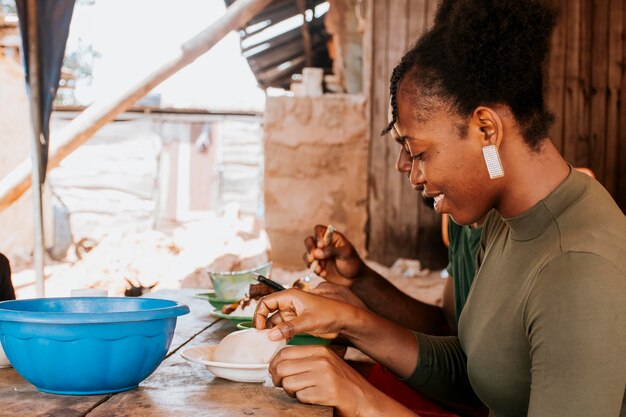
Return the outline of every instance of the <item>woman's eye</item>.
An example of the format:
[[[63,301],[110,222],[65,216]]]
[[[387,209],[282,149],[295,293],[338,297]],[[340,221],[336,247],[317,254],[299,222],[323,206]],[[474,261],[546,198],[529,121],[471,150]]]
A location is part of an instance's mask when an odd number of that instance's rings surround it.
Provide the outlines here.
[[[419,161],[423,160],[424,154],[424,152],[423,152],[416,155],[411,155],[411,160],[414,161]]]

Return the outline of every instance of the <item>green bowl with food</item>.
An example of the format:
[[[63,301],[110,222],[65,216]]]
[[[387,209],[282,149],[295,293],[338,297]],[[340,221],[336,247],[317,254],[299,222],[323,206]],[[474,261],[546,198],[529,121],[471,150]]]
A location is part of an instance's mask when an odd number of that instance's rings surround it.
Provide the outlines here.
[[[239,300],[245,296],[249,289],[250,284],[255,284],[254,273],[269,277],[272,265],[271,261],[254,268],[242,271],[228,271],[224,272],[212,271],[207,272],[213,284],[215,292],[215,299],[222,300]]]

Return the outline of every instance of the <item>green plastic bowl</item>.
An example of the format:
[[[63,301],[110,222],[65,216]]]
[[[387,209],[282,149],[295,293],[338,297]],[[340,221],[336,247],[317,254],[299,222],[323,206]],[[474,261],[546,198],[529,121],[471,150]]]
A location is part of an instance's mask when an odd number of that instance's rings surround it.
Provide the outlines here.
[[[296,334],[288,343],[288,345],[329,345],[331,341],[330,340],[321,338],[307,334]],[[246,321],[237,324],[237,329],[249,329],[254,327],[252,321]]]
[[[248,293],[250,284],[257,283],[252,274],[255,273],[269,277],[272,265],[273,263],[269,262],[258,267],[244,271],[226,272],[207,271],[210,277],[215,291],[215,298],[223,300],[238,300],[242,298]]]

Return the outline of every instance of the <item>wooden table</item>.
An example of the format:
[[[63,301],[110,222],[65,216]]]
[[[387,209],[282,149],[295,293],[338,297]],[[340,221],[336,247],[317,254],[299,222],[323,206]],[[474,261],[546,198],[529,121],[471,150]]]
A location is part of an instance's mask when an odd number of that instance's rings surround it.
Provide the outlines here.
[[[333,408],[302,404],[288,396],[280,389],[260,384],[238,383],[214,377],[204,366],[187,362],[180,355],[181,348],[200,344],[216,344],[227,334],[236,329],[235,325],[229,321],[211,317],[209,313],[212,307],[205,301],[193,298],[201,290],[164,290],[153,293],[150,297],[176,300],[190,306],[191,313],[178,318],[175,335],[166,358],[152,375],[142,382],[137,389],[114,394],[86,396],[69,396],[48,394],[38,391],[12,368],[0,369],[0,416],[156,416],[258,416],[329,417],[333,415]]]

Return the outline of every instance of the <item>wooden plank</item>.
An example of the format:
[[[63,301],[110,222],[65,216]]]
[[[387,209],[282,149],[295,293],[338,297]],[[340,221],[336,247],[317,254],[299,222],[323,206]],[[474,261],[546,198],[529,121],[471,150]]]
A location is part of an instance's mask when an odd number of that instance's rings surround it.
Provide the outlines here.
[[[415,253],[416,245],[417,223],[414,214],[416,210],[416,194],[411,188],[405,175],[398,172],[396,168],[399,147],[391,138],[387,137],[384,142],[387,148],[386,157],[386,168],[388,177],[387,186],[385,190],[386,216],[384,220],[387,231],[386,251],[384,258],[387,264],[392,263],[397,257],[414,258],[418,255]],[[403,0],[391,0],[389,15],[389,24],[387,28],[388,47],[386,68],[389,79],[395,66],[399,63],[407,48],[408,43],[407,22],[409,17],[406,13],[409,1]]]
[[[578,132],[578,123],[574,122],[581,116],[577,113],[579,109],[579,102],[584,98],[580,87],[579,72],[580,44],[581,46],[580,33],[580,1],[575,1],[571,2],[564,0],[562,12],[562,17],[566,35],[566,70],[565,93],[563,111],[563,135],[564,139],[562,152],[565,159],[572,164],[576,164],[576,147]]]
[[[246,25],[249,26],[269,20],[273,25],[283,20],[285,16],[290,17],[299,13],[298,9],[293,1],[294,0],[273,0],[265,9],[253,17]],[[324,2],[326,0],[312,0],[307,1],[309,8],[313,8],[318,5]],[[226,2],[230,6],[235,0],[230,0]]]
[[[624,138],[626,135],[626,73],[622,66],[621,79],[620,104],[619,113],[619,123],[618,127],[620,140],[618,144],[619,151],[617,175],[617,185],[616,200],[622,210],[626,212],[626,142]],[[626,62],[626,42],[622,42],[622,63]],[[626,0],[622,2],[623,10],[626,10]],[[626,27],[626,21],[623,19],[622,24]],[[626,13],[624,13],[624,19],[626,19]]]
[[[428,0],[412,0],[407,3],[408,29],[407,27],[408,45],[412,46],[427,28],[428,4]]]
[[[408,47],[411,48],[419,38],[428,28],[428,0],[413,0],[408,3],[407,17],[408,26],[407,30],[408,42]],[[419,244],[420,236],[420,223],[422,219],[421,212],[422,208],[420,202],[421,197],[414,192],[413,198],[415,207],[413,215],[411,216],[415,224],[413,231],[416,241],[414,257],[424,258]],[[407,213],[405,215],[409,216],[411,214]]]
[[[408,38],[408,47],[411,48],[426,29],[426,24],[427,6],[428,0],[412,0],[407,3],[406,15],[408,16],[407,20],[407,27],[406,31]]]
[[[285,62],[298,56],[304,55],[303,46],[299,43],[294,42],[265,51],[258,54],[248,60],[250,66],[253,71],[262,71]]]
[[[388,139],[381,141],[378,137],[378,131],[387,123],[388,92],[389,78],[392,70],[406,51],[417,39],[432,20],[438,2],[423,0],[419,1],[388,0],[374,3],[373,38],[371,103],[371,136],[370,151],[371,155],[369,175],[369,224],[368,245],[370,258],[389,266],[397,257],[417,258],[427,257],[425,263],[429,263],[433,253],[419,253],[420,233],[425,233],[424,239],[431,235],[438,235],[440,226],[437,218],[429,207],[430,213],[422,217],[421,212],[423,206],[420,195],[411,189],[405,176],[396,172],[397,145]]]
[[[419,194],[415,198],[417,224],[415,248],[415,252],[423,267],[433,269],[437,269],[445,267],[447,263],[447,251],[441,239],[441,217],[436,213],[431,205],[427,203]],[[422,20],[417,14],[413,14],[409,19],[422,22],[423,26],[422,33],[433,25],[434,19],[439,3],[437,0],[429,0],[417,5],[422,8]]]
[[[12,368],[4,368],[0,370],[0,402],[2,405],[0,415],[9,416],[52,416],[56,415],[71,416],[82,416],[99,402],[106,398],[106,396],[63,396],[43,393],[37,390],[29,383],[25,380]]]
[[[385,243],[387,239],[384,218],[386,217],[385,194],[387,186],[387,169],[386,165],[387,141],[380,137],[379,133],[387,118],[388,94],[389,78],[386,70],[388,13],[389,0],[372,1],[372,41],[372,60],[370,64],[372,69],[372,82],[370,100],[371,106],[370,145],[369,196],[368,206],[369,210],[368,252],[370,258],[382,262],[385,252]]]
[[[595,11],[591,25],[592,30],[591,47],[591,97],[589,113],[589,149],[585,158],[589,161],[589,167],[594,171],[599,181],[604,183],[605,175],[605,157],[606,151],[607,127],[608,75],[609,47],[609,16],[610,0],[597,0],[593,2]]]
[[[373,15],[374,0],[365,0],[359,12],[363,14],[362,19],[364,19],[363,24],[363,53],[362,57],[363,61],[362,69],[363,73],[362,90],[363,94],[369,98],[367,102],[367,125],[372,127],[372,102],[373,74],[372,67],[374,50]],[[368,176],[368,184],[369,182],[369,174]]]
[[[620,106],[620,90],[623,89],[622,76],[624,61],[623,51],[624,45],[623,35],[625,27],[624,22],[625,17],[623,1],[610,2],[609,23],[608,22],[609,31],[608,60],[608,91],[607,110],[604,185],[612,195],[616,196],[618,189],[619,151],[620,143],[625,143],[624,132],[619,130]]]
[[[427,8],[428,6],[426,17],[426,25],[429,29],[431,27],[434,21],[434,18],[439,4],[439,0],[428,0]]]
[[[244,56],[247,57],[251,55],[249,51],[266,43],[270,45],[269,51],[272,52],[279,47],[282,47],[287,44],[294,42],[300,43],[302,35],[300,27],[295,27],[295,28],[274,37],[267,39],[262,38],[258,39],[251,39],[255,43],[249,42],[245,43],[245,46],[242,46],[242,51]],[[317,32],[324,28],[324,24],[323,19],[314,19],[309,25],[311,31]]]
[[[579,58],[580,62],[579,71],[579,89],[582,96],[578,103],[578,107],[573,119],[578,125],[578,133],[576,140],[574,162],[574,166],[585,167],[591,167],[590,149],[591,142],[590,129],[592,111],[591,107],[592,77],[591,49],[593,41],[593,33],[592,29],[593,21],[593,5],[588,1],[581,1],[581,6],[580,13],[581,17],[579,30],[580,32],[580,51]]]
[[[549,137],[558,150],[563,154],[564,142],[563,132],[564,128],[564,120],[563,116],[566,72],[566,47],[567,35],[565,31],[565,22],[560,19],[554,31],[551,43],[551,54],[549,58],[548,69],[548,81],[547,106],[554,114],[556,119],[550,131]]]

